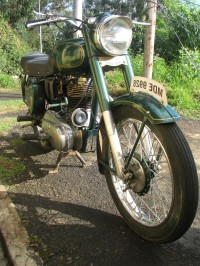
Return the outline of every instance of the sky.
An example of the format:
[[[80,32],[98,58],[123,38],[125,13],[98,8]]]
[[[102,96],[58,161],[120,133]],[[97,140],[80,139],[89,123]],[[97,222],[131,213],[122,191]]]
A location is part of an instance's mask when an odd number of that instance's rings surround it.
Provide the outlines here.
[[[200,5],[200,0],[194,0],[194,4],[195,3]],[[190,0],[187,1],[189,2]],[[192,0],[190,1],[193,2]],[[183,0],[183,1],[184,1],[185,0]]]
[[[193,2],[198,5],[200,5],[200,0],[181,0],[184,2],[191,2],[192,3]]]

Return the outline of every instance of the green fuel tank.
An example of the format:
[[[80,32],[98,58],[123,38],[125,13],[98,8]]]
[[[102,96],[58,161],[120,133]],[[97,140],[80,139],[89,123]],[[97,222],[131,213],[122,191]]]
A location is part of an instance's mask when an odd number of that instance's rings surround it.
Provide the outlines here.
[[[89,69],[89,64],[86,52],[84,41],[82,38],[78,38],[80,39],[70,39],[61,43],[60,43],[56,46],[54,50],[54,54],[56,62],[56,65],[59,71],[67,73],[75,73],[73,72],[86,73]]]

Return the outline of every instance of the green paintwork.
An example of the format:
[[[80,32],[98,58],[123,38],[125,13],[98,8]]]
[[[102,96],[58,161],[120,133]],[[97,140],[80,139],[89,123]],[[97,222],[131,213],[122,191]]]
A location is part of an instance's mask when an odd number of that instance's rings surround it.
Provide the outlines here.
[[[110,109],[109,100],[109,96],[107,88],[104,77],[103,71],[100,65],[91,42],[91,33],[87,26],[85,25],[83,25],[83,33],[85,40],[86,49],[89,60],[90,66],[90,70],[92,74],[94,85],[94,87],[96,91],[101,109],[102,111],[106,111]]]
[[[127,92],[130,92],[130,90],[132,79],[134,75],[130,59],[128,53],[126,56],[126,65],[124,65],[122,66],[122,70],[126,86],[127,90]]]
[[[80,73],[82,72],[86,72],[89,68],[89,64],[88,59],[86,55],[85,46],[84,40],[81,38],[77,39],[73,39],[60,43],[55,47],[54,52],[57,68],[61,71],[69,73],[69,72],[73,72],[75,71]]]
[[[92,74],[94,85],[98,98],[99,103],[102,111],[106,111],[110,110],[110,100],[108,90],[105,81],[104,74],[99,62],[98,57],[100,54],[96,52],[95,48],[92,43],[91,40],[91,30],[85,25],[83,25],[83,32],[85,40],[86,49],[88,56],[89,60],[90,68]],[[128,54],[126,56],[126,64],[121,66],[123,73],[128,93],[130,90],[131,81],[133,76],[133,72],[132,68]],[[103,56],[102,54],[101,57]]]
[[[28,86],[26,86],[25,91],[25,96],[23,99],[25,103],[28,107],[31,114],[40,114],[44,112],[45,108],[45,92],[43,83],[37,83],[37,80],[33,79],[35,78],[30,78],[28,82]]]
[[[96,149],[96,138],[97,140],[98,129],[94,129],[92,130],[86,130],[83,135],[83,144],[81,150],[83,152],[94,152]]]
[[[134,107],[144,114],[151,123],[156,124],[165,123],[169,123],[174,122],[181,119],[180,115],[173,109],[170,105],[164,106],[156,99],[152,96],[147,94],[141,93],[137,93],[133,94],[129,94],[121,96],[113,101],[111,106],[115,107],[121,105],[129,105]]]

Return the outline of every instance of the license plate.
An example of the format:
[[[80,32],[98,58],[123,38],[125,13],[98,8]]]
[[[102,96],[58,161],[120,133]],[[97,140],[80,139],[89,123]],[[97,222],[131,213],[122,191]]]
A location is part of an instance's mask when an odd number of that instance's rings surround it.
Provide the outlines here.
[[[166,91],[165,87],[161,84],[151,79],[143,77],[135,76],[134,76],[132,80],[130,91],[133,92],[141,92],[149,94],[156,98],[159,101],[164,105],[166,106],[168,104],[167,101]]]

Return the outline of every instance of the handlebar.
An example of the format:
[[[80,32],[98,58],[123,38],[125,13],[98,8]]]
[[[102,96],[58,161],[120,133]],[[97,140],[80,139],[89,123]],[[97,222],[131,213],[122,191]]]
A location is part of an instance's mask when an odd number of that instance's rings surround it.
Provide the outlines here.
[[[152,24],[148,22],[140,22],[133,20],[132,19],[132,23],[136,25],[145,26],[151,26]]]
[[[57,22],[66,21],[67,21],[71,24],[76,28],[79,29],[79,27],[73,19],[67,17],[63,17],[59,16],[61,17],[52,17],[45,19],[34,20],[32,21],[27,21],[26,24],[25,24],[27,28],[32,28],[37,26],[46,25]]]
[[[81,20],[77,19],[66,17],[59,16],[57,17],[49,17],[45,19],[34,20],[32,21],[27,21],[25,25],[26,25],[27,28],[32,28],[37,26],[46,25],[57,22],[66,21],[67,21],[77,29],[81,28],[80,27],[80,26],[76,24],[76,20],[77,21],[81,22],[79,21]],[[140,22],[132,20],[132,23],[137,25],[146,26],[151,26],[151,23],[147,22]]]

